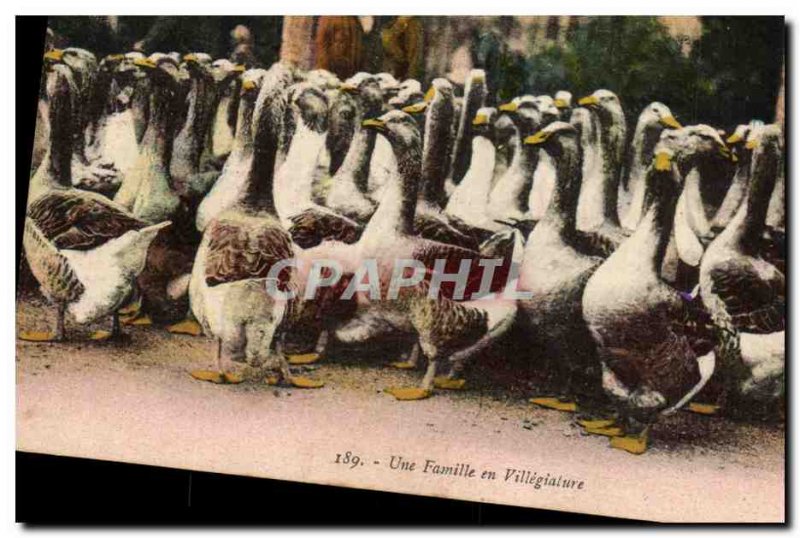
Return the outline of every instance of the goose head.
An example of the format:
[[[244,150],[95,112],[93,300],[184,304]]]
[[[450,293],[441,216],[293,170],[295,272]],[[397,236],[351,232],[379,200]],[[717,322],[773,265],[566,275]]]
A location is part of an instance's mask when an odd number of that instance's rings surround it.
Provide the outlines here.
[[[146,76],[155,83],[174,89],[183,82],[184,77],[180,71],[179,63],[173,57],[163,53],[153,53],[149,57],[143,58],[137,58],[133,60],[133,64]]]
[[[534,97],[534,104],[541,114],[543,126],[560,119],[560,113],[558,108],[555,104],[555,100],[549,95],[542,95]]]
[[[307,82],[301,82],[290,87],[288,91],[288,99],[289,105],[295,116],[296,121],[299,120],[308,128],[318,133],[324,133],[327,129],[328,101],[324,91],[319,88],[315,85]]]
[[[234,63],[227,59],[221,58],[212,62],[210,66],[210,73],[217,85],[222,86],[240,76],[245,72],[245,65]]]
[[[571,92],[564,90],[558,90],[554,96],[554,104],[559,111],[559,116],[562,121],[568,121],[570,116],[572,105],[572,96]]]
[[[614,119],[624,116],[619,98],[614,92],[606,89],[600,89],[588,96],[582,98],[578,101],[578,105],[587,108],[596,113],[606,123]]]
[[[349,79],[339,86],[339,91],[351,95],[356,103],[360,106],[363,117],[373,117],[381,113],[383,105],[383,96],[377,78],[367,73],[360,72]]]
[[[577,153],[579,146],[579,132],[572,124],[565,122],[557,121],[549,124],[534,134],[526,137],[523,141],[526,145],[538,146],[552,157],[557,158],[564,154],[565,150]]]
[[[511,120],[519,133],[523,138],[536,132],[540,127],[542,123],[542,115],[537,106],[537,98],[529,95],[514,98],[510,103],[503,104],[498,107],[498,111],[502,114],[507,115]]]
[[[726,143],[730,146],[735,156],[740,160],[751,155],[752,151],[746,147],[748,140],[752,137],[757,137],[760,130],[764,127],[764,123],[759,120],[752,120],[747,124],[742,124],[737,126],[732,134],[726,139]]]
[[[390,142],[394,149],[396,154],[402,154],[404,151],[416,148],[418,154],[421,144],[421,135],[418,127],[411,115],[401,111],[390,111],[375,119],[367,119],[362,122],[362,127],[374,130],[383,136]]]
[[[669,107],[659,102],[653,102],[646,107],[639,116],[638,125],[642,129],[647,131],[660,133],[662,129],[679,129],[683,126],[676,120]]]
[[[90,79],[94,74],[98,67],[97,59],[94,54],[84,49],[73,47],[62,49],[52,49],[44,54],[44,58],[45,64],[56,63],[61,63],[67,65],[75,73],[77,78],[82,79]]]
[[[729,161],[732,157],[731,151],[725,143],[716,129],[708,125],[700,124],[676,129],[666,130],[662,133],[654,153],[658,152],[659,148],[668,148],[674,155],[674,159],[683,174],[694,167],[706,163]]]
[[[242,102],[247,103],[254,104],[260,89],[262,80],[266,74],[266,70],[258,68],[245,71],[242,75],[242,82],[240,91]]]
[[[450,104],[452,109],[454,105],[454,90],[452,85],[447,79],[441,78],[437,78],[432,81],[431,86],[424,95],[420,94],[418,99],[412,104],[408,104],[402,108],[402,111],[413,115],[425,112],[430,109],[432,114],[446,104]]]
[[[481,136],[495,143],[496,135],[496,122],[498,114],[497,109],[490,107],[484,107],[479,109],[472,121],[472,137]]]
[[[374,75],[377,79],[385,100],[389,99],[398,93],[399,89],[399,81],[392,75],[386,72],[382,72]]]

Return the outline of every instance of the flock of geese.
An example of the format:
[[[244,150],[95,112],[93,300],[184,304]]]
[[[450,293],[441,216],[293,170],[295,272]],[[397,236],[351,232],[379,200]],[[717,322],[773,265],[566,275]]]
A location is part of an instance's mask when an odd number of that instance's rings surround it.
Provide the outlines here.
[[[302,72],[277,63],[268,69],[251,69],[200,53],[116,54],[100,59],[80,48],[46,52],[23,245],[26,264],[57,311],[55,331],[22,331],[20,339],[41,342],[64,340],[66,313],[81,325],[111,316],[111,330],[92,333],[97,340],[120,338],[122,324],[164,324],[171,333],[212,336],[218,342],[217,369],[191,372],[196,379],[232,384],[257,375],[271,383],[314,389],[323,383],[294,373],[289,365],[317,361],[333,341],[368,346],[378,337],[401,333],[414,335],[416,343],[397,368],[415,368],[424,355],[427,365],[420,386],[387,389],[400,401],[427,398],[437,389],[464,389],[464,370],[518,323],[532,362],[553,373],[562,388],[557,396],[532,399],[539,406],[577,413],[586,432],[609,436],[611,446],[639,454],[647,449],[649,425],[684,406],[711,414],[718,406],[691,402],[715,372],[724,381],[723,408],[783,398],[785,293],[783,130],[754,120],[728,135],[708,125],[681,126],[666,105],[656,102],[643,109],[630,138],[619,96],[601,89],[573,104],[571,93],[520,96],[495,108],[486,106],[487,84],[483,70],[472,70],[460,98],[450,81],[437,77],[426,90],[417,80],[398,81],[389,74],[358,73],[344,82],[325,70]],[[286,334],[303,330],[313,335],[313,352],[288,356],[283,351]],[[394,274],[399,258],[422,265],[424,278]],[[730,185],[720,204],[709,200],[708,185]],[[465,274],[462,283],[432,278],[447,273]]]

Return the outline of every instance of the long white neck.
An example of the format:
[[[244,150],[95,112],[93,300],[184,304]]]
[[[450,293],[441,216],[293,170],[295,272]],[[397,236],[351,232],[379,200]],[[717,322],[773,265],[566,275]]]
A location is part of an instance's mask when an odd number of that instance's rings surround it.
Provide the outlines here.
[[[472,142],[472,157],[469,169],[461,182],[453,193],[446,207],[447,212],[471,223],[477,220],[485,218],[486,207],[491,189],[495,163],[496,151],[494,144],[484,136],[475,136]]]
[[[577,229],[586,231],[595,229],[603,223],[603,201],[605,177],[603,171],[603,161],[599,139],[589,143],[584,147],[583,172],[583,181],[578,204],[576,225]]]
[[[286,158],[276,173],[274,191],[276,209],[282,221],[286,219],[308,207],[312,202],[312,183],[318,160],[324,146],[326,133],[316,132],[306,126],[303,121],[299,121],[291,142]]]

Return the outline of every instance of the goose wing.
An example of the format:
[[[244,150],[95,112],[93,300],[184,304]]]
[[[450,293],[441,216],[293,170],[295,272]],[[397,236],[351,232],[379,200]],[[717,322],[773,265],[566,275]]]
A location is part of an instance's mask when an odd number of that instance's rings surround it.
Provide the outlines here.
[[[48,194],[35,201],[28,210],[28,216],[34,221],[44,237],[53,243],[56,249],[91,250],[132,230],[138,230],[147,226],[145,222],[134,217],[122,208],[101,196],[88,193],[66,191]]]
[[[279,225],[269,224],[258,226],[244,226],[239,223],[226,220],[214,220],[208,230],[209,238],[205,275],[207,285],[212,286],[244,280],[267,277],[270,270],[277,262],[294,257],[291,238]],[[281,290],[290,279],[291,270],[288,268],[279,274]]]
[[[353,220],[330,211],[326,211],[321,208],[311,207],[295,215],[290,218],[291,224],[289,231],[294,242],[302,248],[311,248],[326,240],[335,240],[350,244],[355,243],[360,237],[363,231],[363,227]]]
[[[484,259],[491,259],[483,256],[477,251],[453,245],[420,238],[416,243],[411,258],[421,261],[428,271],[428,278],[433,272],[437,260],[444,260],[444,274],[453,275],[459,272],[460,265],[463,260],[470,260],[470,265],[464,298],[468,299],[479,290],[484,270],[480,262]],[[490,289],[493,293],[502,292],[506,283],[511,267],[511,258],[505,258],[502,265],[495,268]],[[444,282],[440,288],[440,296],[453,299],[456,285],[452,282]]]
[[[83,285],[79,280],[70,266],[67,260],[47,239],[31,218],[26,218],[23,235],[23,245],[30,268],[37,280],[52,299],[62,302],[70,302],[78,299],[85,290]]]
[[[415,217],[414,225],[418,235],[426,239],[438,242],[455,245],[466,249],[477,250],[479,245],[478,241],[457,229],[440,216],[427,213],[418,213]]]
[[[711,292],[721,300],[735,327],[739,331],[758,334],[767,334],[785,330],[785,276],[773,266],[761,259],[745,257],[728,259],[710,269]]]

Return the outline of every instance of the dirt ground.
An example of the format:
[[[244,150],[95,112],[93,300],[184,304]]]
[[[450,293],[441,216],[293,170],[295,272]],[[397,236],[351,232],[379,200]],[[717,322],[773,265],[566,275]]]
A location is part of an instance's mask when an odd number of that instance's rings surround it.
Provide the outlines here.
[[[124,343],[93,343],[86,334],[100,326],[78,328],[68,324],[70,343],[52,344],[17,343],[17,448],[22,450],[404,492],[665,521],[782,521],[784,517],[784,424],[745,423],[681,412],[654,427],[650,451],[638,457],[609,448],[607,438],[585,435],[569,414],[537,408],[527,402],[536,392],[536,385],[496,359],[470,373],[466,392],[437,392],[431,399],[398,403],[383,388],[417,383],[423,372],[394,370],[387,365],[398,358],[395,351],[375,348],[359,355],[333,352],[331,357],[305,369],[308,376],[325,381],[325,387],[315,390],[276,388],[256,381],[223,386],[193,380],[188,370],[213,366],[216,344],[208,338],[171,335],[158,327],[125,327],[128,338]],[[28,297],[18,300],[17,330],[51,328],[55,314],[40,297]],[[508,467],[583,482],[581,489],[541,487],[505,480]],[[443,465],[468,464],[479,472],[477,477],[444,476],[422,471],[426,459]],[[417,465],[411,471],[390,468],[399,458]],[[484,469],[496,472],[496,478],[481,476]]]

